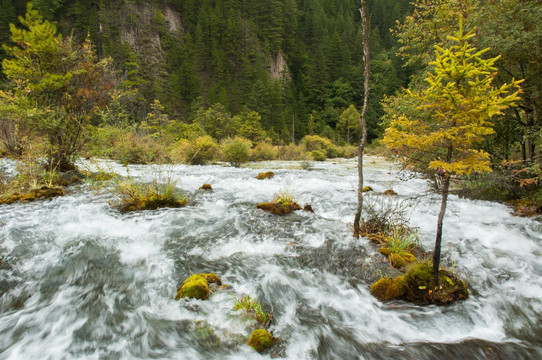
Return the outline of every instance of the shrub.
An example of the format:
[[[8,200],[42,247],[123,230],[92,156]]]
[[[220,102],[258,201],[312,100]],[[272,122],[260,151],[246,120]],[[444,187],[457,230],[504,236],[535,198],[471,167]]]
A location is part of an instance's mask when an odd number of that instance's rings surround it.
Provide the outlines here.
[[[327,158],[325,152],[322,150],[313,150],[311,153],[312,158],[316,161],[325,161]]]
[[[307,135],[301,140],[301,144],[307,149],[305,150],[309,151],[326,149],[332,144],[330,140],[326,138],[321,137],[317,135]]]
[[[317,135],[307,135],[302,139],[301,143],[309,152],[314,153],[314,151],[318,151],[324,153],[325,157],[332,158],[341,157],[345,155],[344,149],[337,147],[330,139],[321,137]],[[321,160],[314,159],[318,161],[323,161]],[[319,158],[322,157],[318,154]]]
[[[394,231],[401,231],[398,229],[403,229],[404,233],[411,232],[406,217],[406,203],[391,198],[385,197],[366,196],[364,204],[364,216],[361,223],[360,228],[361,233],[368,234],[380,234],[388,236]]]
[[[278,158],[281,160],[296,160],[300,158],[301,155],[305,153],[304,148],[295,144],[292,143],[285,146],[279,146],[278,149]]]
[[[115,142],[115,148],[111,156],[112,159],[118,160],[126,164],[143,164],[158,163],[166,160],[165,149],[154,139],[148,136],[139,136],[134,133],[126,133]]]
[[[271,144],[267,142],[261,141],[253,148],[252,153],[252,160],[257,161],[274,160],[278,157],[278,152],[276,148]]]
[[[167,157],[164,145],[165,141],[158,141],[152,137],[139,135],[135,133],[135,129],[128,127],[119,127],[106,125],[102,127],[93,127],[89,128],[89,135],[88,144],[84,150],[86,156],[104,157],[120,161],[127,164],[146,164],[166,161]]]
[[[218,145],[213,138],[207,135],[198,137],[192,140],[180,140],[173,148],[171,152],[171,156],[174,161],[180,161],[192,165],[203,165],[214,160],[218,151]]]
[[[240,137],[236,137],[232,139],[226,139],[222,145],[221,150],[223,160],[230,163],[233,166],[238,167],[245,163],[249,161],[250,157],[250,150],[252,146],[250,140]]]

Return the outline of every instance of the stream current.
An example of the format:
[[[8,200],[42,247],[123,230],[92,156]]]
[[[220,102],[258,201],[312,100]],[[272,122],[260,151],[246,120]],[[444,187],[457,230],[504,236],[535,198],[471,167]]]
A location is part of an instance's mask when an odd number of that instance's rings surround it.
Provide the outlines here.
[[[471,295],[468,300],[444,307],[421,307],[399,301],[381,304],[369,294],[369,285],[387,270],[382,257],[368,240],[352,238],[350,227],[356,207],[357,172],[355,159],[314,163],[310,170],[300,170],[296,162],[265,162],[242,168],[215,166],[130,166],[130,175],[142,181],[151,181],[156,170],[167,171],[190,196],[189,207],[121,214],[109,205],[113,195],[84,184],[69,188],[66,196],[50,200],[0,206],[0,359],[255,359],[275,357],[287,359],[542,359],[542,219],[513,217],[509,207],[493,202],[465,200],[451,195],[444,224],[443,263],[461,275],[468,282]],[[415,177],[400,181],[400,173],[377,158],[366,159],[365,183],[374,189],[373,197],[391,187],[399,194],[398,199],[406,202],[411,225],[418,228],[421,242],[426,249],[432,249],[440,199],[425,180]],[[237,298],[247,295],[258,299],[274,319],[270,329],[282,342],[270,354],[260,355],[244,343],[250,332],[247,320],[232,310]],[[174,299],[177,287],[192,273],[214,272],[232,288],[214,293],[208,301]],[[311,204],[315,214],[301,211],[288,216],[275,216],[255,208],[257,203],[271,200],[274,194],[286,190],[293,194],[300,205]],[[275,178],[261,181],[254,177],[263,170],[274,170]],[[124,175],[126,169],[110,161],[101,163]],[[204,182],[214,187],[213,193],[197,191]]]

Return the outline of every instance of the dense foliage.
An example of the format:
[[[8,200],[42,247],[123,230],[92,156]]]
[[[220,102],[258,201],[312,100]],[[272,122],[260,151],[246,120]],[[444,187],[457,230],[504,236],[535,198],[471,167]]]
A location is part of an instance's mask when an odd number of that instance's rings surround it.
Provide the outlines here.
[[[340,142],[351,141],[348,126],[337,131],[343,113],[351,104],[361,110],[361,95],[363,90],[362,47],[358,1],[328,0],[272,0],[263,2],[258,0],[170,0],[166,1],[86,0],[63,0],[49,1],[33,0],[34,7],[47,19],[56,24],[63,35],[72,35],[82,42],[88,34],[100,57],[111,56],[123,75],[123,87],[136,93],[124,99],[130,122],[136,124],[144,121],[155,100],[159,100],[171,120],[190,123],[209,108],[219,108],[232,117],[241,113],[258,112],[263,129],[274,142],[288,142],[301,139],[305,134],[318,134]],[[372,140],[383,132],[378,123],[383,111],[378,100],[385,94],[391,94],[406,83],[408,74],[401,69],[401,62],[394,54],[395,40],[389,31],[397,19],[403,19],[409,9],[409,0],[368,1],[368,10],[372,20],[375,81],[368,118],[369,136]],[[0,41],[9,42],[8,22],[17,23],[16,15],[24,15],[26,0],[10,1],[0,8],[0,28]]]

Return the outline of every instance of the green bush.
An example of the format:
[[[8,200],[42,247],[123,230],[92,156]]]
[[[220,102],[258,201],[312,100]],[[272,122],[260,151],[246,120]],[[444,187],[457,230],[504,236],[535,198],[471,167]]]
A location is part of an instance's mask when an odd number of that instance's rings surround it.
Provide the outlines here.
[[[171,156],[174,161],[180,161],[192,165],[203,165],[214,160],[218,151],[218,145],[212,137],[207,135],[198,137],[192,140],[188,140],[184,139],[178,142],[172,149]]]
[[[324,153],[326,157],[332,158],[341,157],[345,155],[345,151],[341,148],[332,143],[331,139],[321,137],[317,135],[307,135],[302,139],[301,143],[306,149],[309,152],[320,151]],[[314,159],[318,161],[322,161],[320,160]]]
[[[313,150],[311,153],[311,155],[315,161],[325,161],[327,157],[326,156],[325,152],[322,150]]]
[[[317,135],[307,135],[301,140],[301,144],[305,147],[307,151],[311,152],[315,150],[321,150],[326,149],[332,145],[331,141],[329,139],[321,137]]]
[[[89,157],[97,157],[108,158],[130,164],[144,164],[162,162],[167,160],[166,152],[163,145],[163,141],[159,142],[150,136],[141,136],[135,133],[135,129],[128,127],[118,127],[106,125],[102,127],[90,127],[88,133],[88,143],[84,150],[84,154]]]
[[[221,150],[223,160],[230,163],[233,166],[237,167],[249,161],[250,157],[251,141],[247,139],[240,137],[236,137],[232,139],[226,139],[222,145]]]
[[[278,153],[276,149],[272,144],[262,141],[256,145],[252,151],[252,160],[259,161],[270,160],[274,160],[278,157]]]
[[[285,146],[279,146],[277,155],[280,160],[298,160],[304,154],[305,154],[304,148],[295,144],[292,143]]]

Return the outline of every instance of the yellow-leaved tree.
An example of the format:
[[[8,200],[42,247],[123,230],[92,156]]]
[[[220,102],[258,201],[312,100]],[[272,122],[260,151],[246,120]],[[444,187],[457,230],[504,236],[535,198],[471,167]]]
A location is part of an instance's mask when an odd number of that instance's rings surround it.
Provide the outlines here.
[[[432,169],[442,180],[441,192],[442,196],[441,208],[438,216],[435,246],[433,257],[433,285],[438,287],[438,275],[440,260],[443,220],[445,214],[451,176],[491,171],[488,153],[475,148],[485,136],[494,133],[491,118],[509,107],[514,106],[519,99],[520,81],[514,80],[498,88],[491,85],[498,71],[494,66],[498,57],[483,60],[482,56],[488,49],[479,51],[468,43],[474,35],[473,31],[464,34],[461,18],[459,30],[454,36],[449,37],[453,44],[447,49],[435,46],[436,60],[430,63],[431,71],[427,79],[427,87],[420,93],[407,92],[420,111],[420,118],[394,117],[385,133],[384,142],[406,164],[414,164],[418,167]]]

